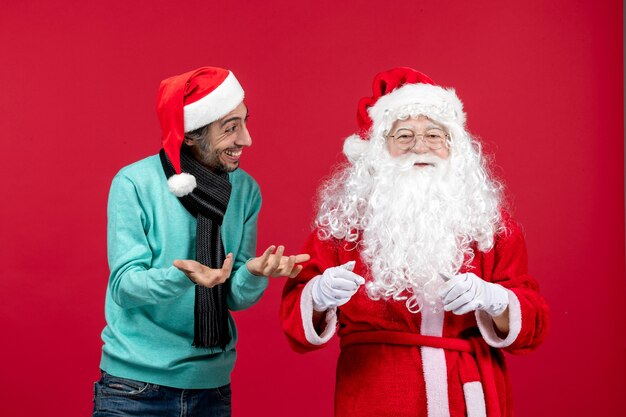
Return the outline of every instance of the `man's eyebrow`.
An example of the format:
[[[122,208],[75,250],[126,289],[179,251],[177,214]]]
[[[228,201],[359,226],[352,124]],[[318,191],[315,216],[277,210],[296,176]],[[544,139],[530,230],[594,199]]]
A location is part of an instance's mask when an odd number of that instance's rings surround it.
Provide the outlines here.
[[[233,117],[226,119],[225,120],[221,122],[220,127],[222,127],[226,124],[232,121],[235,121],[243,119],[239,116],[233,116]],[[245,114],[244,120],[248,118],[248,111],[246,111],[246,116]]]
[[[232,121],[242,120],[241,119],[241,117],[237,116],[235,116],[224,120],[220,123],[220,127],[222,127],[228,123]]]

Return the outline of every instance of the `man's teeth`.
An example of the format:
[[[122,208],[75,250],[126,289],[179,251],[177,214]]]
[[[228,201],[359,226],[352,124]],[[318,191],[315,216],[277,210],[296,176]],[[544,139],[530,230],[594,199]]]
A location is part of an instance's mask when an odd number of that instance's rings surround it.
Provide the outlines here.
[[[225,151],[226,154],[232,157],[239,157],[241,155],[242,151],[243,150],[234,150],[228,151],[229,150]]]

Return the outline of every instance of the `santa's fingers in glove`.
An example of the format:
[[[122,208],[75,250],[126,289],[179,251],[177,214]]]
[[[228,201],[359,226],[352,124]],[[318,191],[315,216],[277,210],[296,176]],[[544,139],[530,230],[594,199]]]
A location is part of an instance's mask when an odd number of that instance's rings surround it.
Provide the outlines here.
[[[358,289],[365,281],[363,277],[352,272],[355,262],[351,261],[340,266],[328,268],[319,276],[315,278],[312,284],[312,296],[313,306],[316,311],[325,311],[331,308],[340,306],[348,302]]]
[[[445,279],[449,279],[439,292],[439,295],[442,299],[445,311],[451,311],[455,314],[460,315],[465,314],[478,309],[485,311],[489,314],[494,317],[498,316],[504,312],[508,306],[509,301],[507,290],[502,285],[486,282],[471,272],[450,277],[441,276]]]

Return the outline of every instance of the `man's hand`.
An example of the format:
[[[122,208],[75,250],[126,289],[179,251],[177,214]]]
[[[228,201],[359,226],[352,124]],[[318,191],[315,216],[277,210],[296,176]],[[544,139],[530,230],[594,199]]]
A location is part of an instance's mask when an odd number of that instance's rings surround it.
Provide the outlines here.
[[[493,317],[501,315],[507,308],[509,303],[507,291],[501,285],[487,282],[472,273],[466,273],[451,277],[439,292],[443,302],[445,311],[452,311],[454,314],[461,315],[477,309],[484,310]]]
[[[225,259],[221,269],[212,269],[194,260],[175,260],[173,265],[184,273],[195,284],[210,288],[223,283],[229,278],[232,270],[233,262],[233,256],[230,252]]]
[[[328,310],[329,308],[341,306],[349,301],[351,297],[355,294],[360,286],[365,282],[364,278],[352,271],[355,265],[355,261],[350,261],[340,266],[328,268],[324,271],[322,275],[317,277],[312,284],[312,298],[314,310],[320,312]]]
[[[307,254],[301,254],[288,256],[284,256],[284,245],[277,248],[272,244],[261,256],[249,260],[246,265],[249,271],[254,275],[272,277],[279,277],[286,276],[290,278],[295,278],[304,266],[296,264],[308,261],[311,257]]]

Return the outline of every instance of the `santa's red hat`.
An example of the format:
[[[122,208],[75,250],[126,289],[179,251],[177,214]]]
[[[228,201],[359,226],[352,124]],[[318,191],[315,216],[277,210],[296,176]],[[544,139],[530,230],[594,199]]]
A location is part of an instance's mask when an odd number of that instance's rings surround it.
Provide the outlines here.
[[[363,97],[359,102],[357,113],[357,120],[359,128],[359,135],[365,138],[372,132],[383,129],[391,122],[395,120],[394,116],[404,113],[421,114],[443,123],[458,123],[461,127],[466,122],[462,104],[453,89],[447,89],[439,86],[427,75],[408,67],[398,67],[377,74],[374,80],[372,97]]]
[[[456,127],[464,130],[465,124],[465,116],[462,103],[452,88],[444,88],[435,84],[431,78],[420,72],[408,67],[398,67],[377,74],[374,80],[372,96],[363,98],[358,102],[357,117],[358,128],[357,133],[350,136],[344,142],[343,151],[349,161],[354,162],[368,152],[376,154],[384,143],[385,137],[395,120],[423,115],[452,129]]]
[[[225,69],[214,67],[202,67],[195,70],[163,80],[160,85],[157,100],[157,110],[162,132],[162,146],[176,173],[168,179],[168,186],[170,191],[179,197],[189,194],[196,186],[196,180],[192,175],[181,171],[180,158],[180,152],[184,139],[184,134],[209,124],[221,118],[237,107],[244,100],[244,91],[232,72]]]

